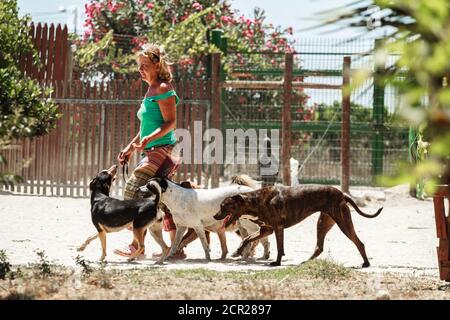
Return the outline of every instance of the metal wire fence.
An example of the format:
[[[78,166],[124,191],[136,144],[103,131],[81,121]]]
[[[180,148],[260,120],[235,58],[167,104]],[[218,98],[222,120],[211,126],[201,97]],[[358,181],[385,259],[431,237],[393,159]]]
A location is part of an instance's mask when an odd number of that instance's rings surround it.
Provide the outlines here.
[[[309,39],[300,39],[295,46],[293,78],[304,86],[296,86],[292,94],[291,114],[292,118],[292,145],[291,154],[299,163],[299,182],[339,183],[340,178],[341,130],[343,58],[350,57],[352,70],[365,68],[375,72],[374,58],[371,52],[376,44],[375,40]],[[381,87],[372,76],[351,94],[351,161],[350,180],[352,184],[370,184],[374,182],[374,177],[379,174],[392,175],[397,160],[408,160],[408,130],[396,122],[396,93],[390,87]],[[279,89],[236,89],[226,89],[222,98],[224,128],[263,129],[281,129],[283,94]],[[284,54],[261,52],[234,52],[230,50],[227,56],[229,63],[227,77],[231,80],[248,80],[257,81],[282,80],[284,69]],[[224,172],[229,175],[244,171],[258,177],[258,165],[228,166]],[[257,152],[256,146],[245,146],[250,153]],[[396,57],[389,57],[390,64]]]
[[[222,79],[213,83],[207,68],[212,66],[210,57],[200,57],[202,68],[196,70],[178,66],[175,70],[176,78],[179,82],[176,87],[182,101],[177,116],[177,127],[195,132],[195,121],[202,121],[201,135],[208,127],[221,128],[224,135],[224,157],[230,157],[229,151],[243,151],[247,158],[243,164],[235,162],[220,167],[220,175],[227,181],[231,175],[245,173],[260,180],[260,168],[256,160],[261,159],[261,141],[268,137],[279,141],[279,145],[272,143],[272,153],[279,154],[277,181],[282,181],[283,160],[280,148],[284,143],[281,130],[285,107],[286,91],[283,85],[286,69],[285,52],[236,52],[230,48],[222,58]],[[293,91],[289,94],[291,119],[291,156],[298,161],[297,170],[300,183],[327,183],[338,184],[341,179],[341,147],[343,63],[345,57],[350,57],[352,71],[365,67],[377,72],[371,52],[376,44],[374,40],[300,39],[295,47],[292,73]],[[112,98],[86,88],[80,83],[70,95],[57,95],[63,99],[94,99],[94,107],[88,110],[86,103],[69,100],[60,102],[67,112],[60,122],[57,130],[50,135],[30,142],[24,142],[20,149],[6,154],[11,165],[24,155],[39,155],[23,175],[28,181],[24,192],[41,194],[40,188],[53,190],[48,194],[68,195],[66,191],[58,190],[59,186],[68,187],[71,196],[87,196],[87,181],[97,170],[114,160],[116,151],[130,138],[119,135],[129,134],[137,123],[135,119],[136,108],[143,94],[142,88],[137,85],[133,95],[126,83],[117,88],[117,94]],[[408,129],[396,122],[397,93],[389,87],[384,87],[374,78],[369,78],[351,94],[350,133],[350,184],[372,184],[377,174],[392,174],[397,160],[408,160]],[[183,164],[177,177],[181,180],[190,179],[209,187],[212,177],[218,178],[217,172],[207,165],[197,164]],[[234,143],[237,138],[227,139],[227,129],[241,129],[243,133],[256,136],[259,142]],[[59,165],[74,155],[79,159],[72,166],[75,170]],[[245,87],[226,86],[231,82],[241,80],[247,82]],[[101,129],[108,133],[109,142],[100,136]],[[218,114],[220,110],[219,124],[211,120]],[[61,161],[56,161],[51,154],[56,152]],[[91,118],[88,113],[95,109],[96,116]],[[117,122],[108,122],[105,113]],[[215,109],[215,101],[219,101],[221,109]],[[58,170],[53,170],[53,162],[60,166]],[[47,172],[55,176],[46,180]],[[222,99],[215,99],[219,91]],[[108,87],[115,92],[112,82]],[[72,140],[63,140],[66,134]],[[202,141],[201,146],[205,147],[208,142]],[[397,58],[390,57],[390,64]],[[119,106],[110,108],[110,103]],[[108,145],[107,151],[101,149]],[[109,156],[102,158],[101,153]]]

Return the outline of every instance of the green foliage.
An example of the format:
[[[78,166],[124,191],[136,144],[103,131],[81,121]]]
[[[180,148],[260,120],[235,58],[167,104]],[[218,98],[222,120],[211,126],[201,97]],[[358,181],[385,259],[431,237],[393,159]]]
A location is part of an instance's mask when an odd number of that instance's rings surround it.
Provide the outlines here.
[[[385,177],[380,180],[384,183],[391,183],[409,182],[415,185],[421,180],[425,180],[425,189],[432,192],[438,182],[450,183],[450,145],[449,141],[450,123],[450,91],[448,85],[450,74],[450,2],[446,0],[418,0],[414,1],[402,0],[373,0],[374,4],[380,8],[378,19],[380,23],[379,28],[385,28],[390,34],[389,39],[375,51],[378,63],[383,67],[388,63],[387,57],[392,54],[398,55],[398,60],[386,70],[385,75],[382,81],[397,88],[400,95],[399,113],[413,128],[422,127],[424,131],[418,137],[421,147],[420,152],[424,158],[414,164],[400,166],[396,177]],[[356,8],[337,17],[331,21],[350,19],[349,25],[365,27],[373,12],[364,1],[360,1]]]
[[[6,172],[0,174],[0,185],[7,186],[12,186],[16,183],[20,183],[24,181],[22,177],[18,175],[13,173]],[[8,163],[5,157],[1,154],[0,155],[0,165],[8,166]],[[4,150],[8,147],[2,146],[1,141],[0,143],[0,151]]]
[[[1,119],[0,124],[0,139],[8,140],[14,138],[32,137],[44,135],[54,128],[58,114],[57,106],[53,102],[43,97],[49,95],[48,89],[43,95],[42,90],[34,80],[23,78],[17,66],[12,65],[6,68],[0,68],[0,115]]]
[[[5,250],[0,250],[0,279],[5,279],[11,271],[11,265],[8,260]]]
[[[49,99],[50,89],[43,90],[36,81],[23,76],[19,67],[19,56],[31,54],[35,66],[40,64],[37,53],[34,49],[29,33],[29,17],[18,18],[17,0],[6,0],[0,2],[0,152],[9,144],[12,139],[40,136],[46,134],[55,126],[58,115],[57,106]],[[0,184],[9,185],[20,182],[21,178],[13,173],[0,173]],[[0,163],[6,164],[6,160],[0,153]]]
[[[44,134],[54,127],[57,117],[57,107],[47,98],[50,90],[42,90],[36,81],[22,77],[19,67],[19,56],[31,53],[34,60],[34,64],[39,64],[39,60],[37,54],[29,37],[29,30],[27,26],[29,18],[19,18],[16,0],[5,0],[0,3],[0,115],[0,140],[8,140],[14,138],[30,137],[39,136]]]
[[[45,253],[45,251],[41,250],[36,250],[35,252],[37,255],[39,259],[37,266],[39,273],[39,274],[41,277],[45,277],[49,276],[53,273],[51,267],[51,265]]]
[[[20,53],[27,54],[32,54],[33,59],[33,63],[40,63],[36,51],[34,51],[32,43],[29,37],[28,29],[27,25],[30,20],[28,16],[21,19],[18,18],[17,0],[5,0],[0,2],[0,68],[3,69],[17,64],[18,56]]]
[[[76,260],[76,265],[80,266],[82,269],[82,273],[84,277],[88,277],[94,270],[93,269],[85,259],[84,259],[79,255],[77,255]]]
[[[263,10],[255,9],[254,17],[247,18],[232,10],[227,0],[199,0],[195,2],[188,0],[167,1],[163,0],[112,1],[106,0],[91,0],[86,6],[86,31],[83,39],[74,39],[78,45],[75,54],[75,69],[82,76],[86,78],[94,78],[100,76],[104,78],[132,78],[137,70],[134,61],[134,54],[144,43],[155,42],[166,47],[173,62],[177,63],[177,68],[186,73],[199,77],[206,75],[207,63],[204,58],[209,54],[220,50],[211,43],[211,30],[219,28],[223,30],[229,46],[238,51],[247,50],[251,47],[255,49],[273,49],[281,51],[287,49],[292,50],[285,37],[292,29],[283,29],[264,23],[265,18]],[[229,63],[225,57],[225,64]]]

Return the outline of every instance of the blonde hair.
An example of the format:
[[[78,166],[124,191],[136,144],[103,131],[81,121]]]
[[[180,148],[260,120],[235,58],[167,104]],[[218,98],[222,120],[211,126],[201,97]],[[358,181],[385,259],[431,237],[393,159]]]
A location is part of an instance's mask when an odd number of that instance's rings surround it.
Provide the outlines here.
[[[163,46],[154,43],[148,44],[143,46],[141,51],[137,55],[137,57],[141,56],[145,56],[149,58],[153,63],[160,63],[160,68],[158,74],[159,81],[160,80],[168,82],[172,81],[173,77],[171,72],[169,66],[173,64],[169,59],[167,55]]]

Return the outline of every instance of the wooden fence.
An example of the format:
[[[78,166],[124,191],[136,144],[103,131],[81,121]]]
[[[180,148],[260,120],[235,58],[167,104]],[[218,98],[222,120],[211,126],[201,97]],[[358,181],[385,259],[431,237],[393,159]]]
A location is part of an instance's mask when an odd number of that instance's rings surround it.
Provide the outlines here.
[[[56,27],[52,24],[48,25],[39,23],[35,26],[33,22],[30,26],[30,30],[29,34],[36,49],[41,63],[40,67],[33,63],[32,54],[19,56],[19,64],[22,71],[25,75],[42,83],[50,83],[54,81],[62,81],[70,78],[70,71],[68,67],[68,63],[70,55],[70,50],[68,40],[68,33],[67,24],[62,27],[59,23]]]
[[[38,138],[16,141],[5,154],[9,167],[0,167],[0,172],[13,172],[24,177],[25,183],[6,189],[13,191],[40,195],[82,197],[89,196],[88,184],[97,172],[114,164],[118,153],[139,131],[139,120],[135,117],[143,96],[143,87],[140,81],[114,81],[106,84],[100,83],[91,84],[78,81],[56,83],[54,98],[59,105],[61,116],[57,123],[56,128],[47,135]],[[202,121],[202,134],[209,124],[209,116],[210,83],[198,80],[175,84],[180,100],[177,110],[177,127],[187,129],[194,137],[194,121]],[[200,184],[207,184],[210,168],[201,164],[192,164],[183,163],[177,172],[176,180],[194,180]],[[124,183],[120,173],[112,191],[113,195],[120,197]],[[130,163],[130,174],[139,160],[139,155],[135,154]],[[29,166],[23,167],[23,160],[30,160]],[[192,138],[191,145],[194,150],[194,142]],[[191,163],[194,156],[191,152]]]
[[[132,81],[117,80],[106,83],[87,83],[79,81],[58,81],[53,78],[54,98],[60,107],[61,116],[55,129],[48,135],[30,140],[17,141],[14,147],[5,153],[9,166],[0,166],[0,172],[10,172],[18,174],[25,178],[26,182],[9,190],[33,194],[80,197],[89,196],[88,184],[96,173],[116,162],[116,156],[123,148],[138,132],[139,124],[136,114],[144,95],[142,80]],[[292,63],[285,63],[284,81],[224,81],[220,79],[221,61],[219,53],[212,55],[211,80],[185,80],[174,84],[181,101],[177,108],[177,128],[188,129],[191,138],[190,161],[181,165],[176,176],[176,180],[193,180],[206,187],[218,187],[221,173],[221,164],[206,165],[202,159],[195,164],[195,154],[199,149],[202,155],[204,149],[203,134],[207,128],[226,129],[223,118],[221,97],[224,89],[250,88],[283,90],[283,111],[280,115],[282,124],[281,169],[283,183],[290,185],[289,164],[291,148],[291,97],[294,88],[312,87],[317,88],[328,88],[330,84],[317,84],[292,81]],[[118,178],[112,191],[113,196],[120,196],[124,185],[123,180]],[[344,163],[341,179],[348,187],[349,165]],[[130,164],[130,173],[140,160],[135,155]],[[201,133],[195,131],[195,121],[201,121]],[[285,54],[285,61],[292,60],[292,54]],[[31,163],[24,168],[22,161],[28,159]],[[342,90],[342,85],[333,85],[333,89]],[[345,68],[347,74],[351,63],[346,63]],[[185,153],[182,158],[187,160]],[[348,138],[345,143],[350,143]]]

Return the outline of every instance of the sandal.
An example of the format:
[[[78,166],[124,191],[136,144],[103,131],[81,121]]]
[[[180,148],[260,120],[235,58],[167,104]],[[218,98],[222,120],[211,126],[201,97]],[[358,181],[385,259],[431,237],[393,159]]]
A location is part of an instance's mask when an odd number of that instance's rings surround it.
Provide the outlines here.
[[[137,248],[135,248],[131,243],[128,247],[121,250],[122,249],[115,249],[113,252],[118,255],[120,256],[129,258],[135,251],[136,253]],[[136,258],[138,259],[142,259],[146,257],[144,253],[142,253]]]

